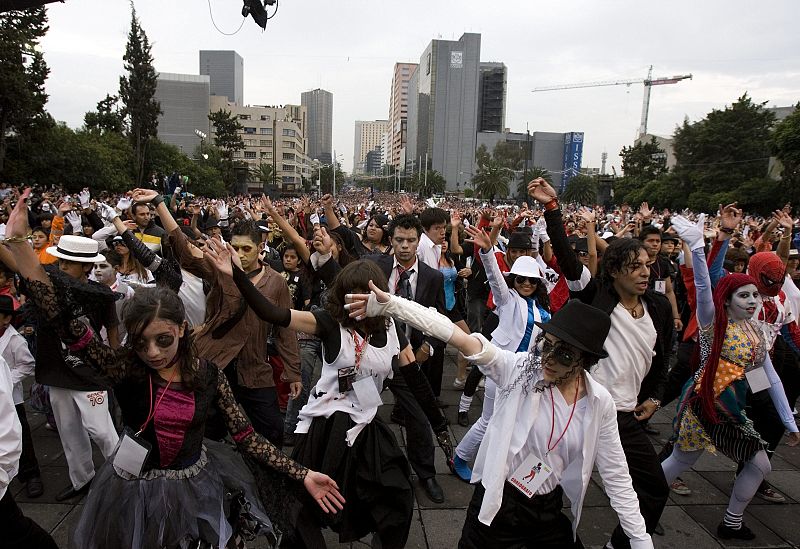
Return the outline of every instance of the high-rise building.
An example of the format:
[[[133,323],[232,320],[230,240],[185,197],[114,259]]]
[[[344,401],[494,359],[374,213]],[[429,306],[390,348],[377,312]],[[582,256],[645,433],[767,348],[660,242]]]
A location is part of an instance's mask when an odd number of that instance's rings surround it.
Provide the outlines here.
[[[419,64],[415,63],[396,63],[392,82],[389,113],[389,149],[383,152],[387,158],[386,163],[399,168],[404,161],[403,157],[403,150],[406,146],[407,134],[407,119],[409,83]]]
[[[311,159],[315,159],[328,164],[332,163],[332,133],[333,99],[333,93],[318,88],[301,94],[301,105],[306,108],[308,119],[308,154]]]
[[[200,138],[194,130],[198,130],[205,134],[209,134],[209,98],[210,80],[208,76],[167,73],[159,73],[155,95],[155,99],[160,102],[162,112],[158,118],[158,140],[177,146],[186,154],[191,156],[196,148],[200,143]]]
[[[381,147],[375,147],[375,148],[367,152],[363,166],[363,173],[368,174],[375,174],[381,171],[383,167],[381,159],[382,153]]]
[[[240,106],[244,104],[243,93],[243,58],[234,51],[230,50],[200,50],[199,55],[199,71],[201,75],[206,75],[210,77],[210,95],[215,96],[221,96],[226,98],[228,102]]]
[[[374,121],[355,121],[355,128],[353,170],[353,174],[360,174],[367,173],[365,164],[367,153],[377,148],[380,149],[384,134],[388,132],[389,126],[388,120],[376,120]]]
[[[480,62],[478,121],[478,132],[485,132],[491,131],[502,132],[505,128],[507,72],[505,64],[492,62]]]
[[[475,154],[478,112],[480,49],[481,35],[473,33],[465,33],[458,41],[432,40],[421,56],[420,63],[409,84],[410,93],[408,107],[407,161],[419,167],[427,155],[429,167],[441,173],[447,181],[447,190],[456,190],[456,183],[472,172]]]
[[[310,161],[307,152],[307,115],[305,107],[297,105],[269,106],[237,106],[227,101],[224,97],[212,96],[210,100],[210,111],[215,112],[221,109],[229,111],[238,119],[243,128],[241,132],[245,147],[243,151],[236,151],[233,158],[246,162],[249,168],[257,168],[262,164],[272,165],[275,176],[273,181],[250,181],[253,188],[260,192],[264,185],[271,187],[274,181],[276,189],[288,193],[298,192],[302,191],[302,178],[311,179]],[[212,126],[209,138],[213,139],[214,131]]]

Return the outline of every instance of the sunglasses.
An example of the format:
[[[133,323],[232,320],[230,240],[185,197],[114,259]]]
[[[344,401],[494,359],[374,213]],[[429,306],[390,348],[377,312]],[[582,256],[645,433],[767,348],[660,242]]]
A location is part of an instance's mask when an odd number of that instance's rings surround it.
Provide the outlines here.
[[[113,244],[113,246],[120,246],[127,247],[127,246],[124,241],[114,241]]]
[[[555,343],[544,337],[542,345],[542,353],[543,359],[551,357],[557,362],[563,366],[570,367],[574,365],[580,357],[580,352],[574,349],[567,344],[560,341]]]
[[[531,284],[532,285],[537,285],[539,281],[539,279],[534,277],[530,277],[517,275],[515,277],[515,282],[518,284],[525,284],[526,282]]]
[[[167,334],[156,336],[155,342],[156,346],[163,349],[171,347],[175,341],[175,336]],[[138,352],[145,352],[149,349],[149,344],[148,340],[142,339],[138,339],[133,345],[134,350]]]
[[[576,252],[579,257],[588,257],[589,254],[588,251],[578,251]]]

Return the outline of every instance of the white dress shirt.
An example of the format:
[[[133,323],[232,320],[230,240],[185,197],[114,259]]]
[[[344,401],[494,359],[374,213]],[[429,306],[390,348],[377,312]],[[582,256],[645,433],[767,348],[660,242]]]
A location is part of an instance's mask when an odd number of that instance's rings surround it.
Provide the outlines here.
[[[35,360],[30,351],[27,342],[23,336],[17,332],[13,326],[9,325],[3,334],[0,338],[0,354],[10,368],[13,388],[13,400],[15,405],[24,403],[22,383],[22,380],[35,374]]]
[[[16,476],[22,449],[22,434],[21,425],[16,412],[12,395],[13,389],[11,371],[4,359],[0,358],[0,499],[4,496],[11,480]]]
[[[417,249],[417,257],[424,263],[438,271],[441,254],[441,245],[437,245],[423,232],[420,237]]]
[[[405,270],[409,272],[409,280],[411,288],[412,296],[416,296],[416,292],[418,276],[418,268],[419,258],[417,258],[412,265]],[[395,256],[394,258],[392,270],[388,281],[389,291],[392,295],[395,295],[395,290],[400,274],[398,267],[400,266]],[[437,271],[438,269],[438,263],[437,265]]]
[[[513,471],[510,467],[518,454],[523,451],[534,428],[550,430],[550,420],[539,417],[543,392],[534,391],[531,385],[541,378],[541,370],[525,371],[529,353],[517,353],[499,349],[479,334],[471,334],[482,342],[482,351],[467,358],[498,385],[493,415],[475,461],[471,482],[480,481],[486,490],[478,516],[480,522],[490,526],[502,503],[504,485]],[[568,450],[567,463],[558,481],[571,503],[574,534],[580,521],[583,502],[595,463],[603,481],[606,492],[625,532],[635,549],[649,549],[654,547],[646,529],[619,437],[616,408],[608,391],[586,373],[586,406],[581,418],[582,426],[579,451]],[[523,382],[516,381],[519,375],[531,374],[532,380]]]

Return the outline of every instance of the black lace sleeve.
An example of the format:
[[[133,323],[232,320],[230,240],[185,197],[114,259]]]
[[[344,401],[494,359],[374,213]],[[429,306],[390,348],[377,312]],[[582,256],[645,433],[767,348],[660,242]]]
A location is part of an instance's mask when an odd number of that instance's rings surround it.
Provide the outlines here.
[[[236,285],[247,303],[260,318],[265,321],[283,327],[288,327],[291,321],[291,313],[290,309],[279,307],[273,304],[255,287],[246,274],[239,267],[233,266],[233,278]]]
[[[142,241],[135,237],[132,231],[127,230],[121,234],[123,240],[133,254],[146,268],[152,272],[157,284],[161,286],[165,286],[178,293],[182,283],[182,276],[180,272],[180,268],[176,261],[160,256],[148,248]]]
[[[255,431],[234,397],[224,373],[220,369],[218,376],[217,406],[225,419],[226,425],[234,440],[241,448],[248,455],[274,469],[283,473],[296,480],[302,481],[308,473],[308,469],[302,466],[284,454],[275,446]]]
[[[44,282],[26,279],[26,294],[35,304],[44,317],[45,323],[40,325],[42,329],[55,329],[59,337],[64,343],[71,345],[70,352],[75,355],[98,372],[109,378],[113,382],[117,382],[127,377],[128,371],[127,361],[125,357],[127,352],[124,348],[117,351],[103,344],[95,333],[89,337],[87,325],[77,319],[63,317],[60,312],[61,308],[54,287]]]

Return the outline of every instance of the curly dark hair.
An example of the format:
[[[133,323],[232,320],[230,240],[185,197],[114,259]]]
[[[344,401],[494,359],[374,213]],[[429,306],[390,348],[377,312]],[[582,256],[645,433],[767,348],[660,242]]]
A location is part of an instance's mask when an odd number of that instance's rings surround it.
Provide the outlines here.
[[[390,238],[394,236],[395,231],[398,227],[404,229],[415,229],[419,238],[423,230],[422,224],[418,217],[412,214],[402,214],[395,217],[394,218],[389,225],[388,230]]]
[[[357,321],[349,317],[349,311],[345,310],[345,295],[349,293],[368,293],[370,280],[380,289],[388,292],[388,283],[385,275],[375,262],[368,260],[357,260],[350,263],[339,272],[328,292],[328,296],[324,306],[333,319],[345,328],[356,327],[368,334],[377,332],[386,329],[387,321],[385,317],[375,317]]]
[[[634,238],[620,238],[615,240],[608,246],[603,254],[599,276],[600,281],[609,285],[613,284],[614,280],[612,276],[628,269],[636,262],[641,250],[646,250],[646,248],[641,240]]]
[[[185,325],[186,321],[185,309],[182,301],[174,291],[163,287],[155,287],[140,287],[136,289],[134,297],[124,304],[122,310],[123,322],[128,333],[127,346],[129,350],[129,359],[133,363],[142,363],[134,349],[135,345],[148,325],[157,318],[180,325]],[[193,335],[187,325],[184,331],[184,335],[180,338],[176,354],[180,357],[178,363],[181,376],[181,383],[190,390],[195,388],[198,384],[197,354],[194,343]],[[142,373],[148,371],[142,368]]]

